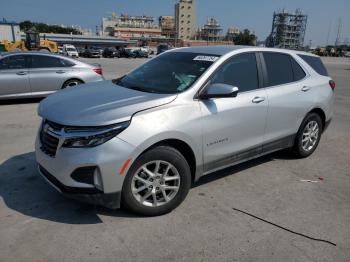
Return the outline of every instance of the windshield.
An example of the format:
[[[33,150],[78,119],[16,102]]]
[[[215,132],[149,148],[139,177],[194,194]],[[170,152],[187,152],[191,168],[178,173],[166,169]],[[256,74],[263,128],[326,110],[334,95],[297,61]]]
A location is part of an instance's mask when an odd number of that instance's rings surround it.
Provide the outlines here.
[[[68,48],[65,50],[70,51],[76,52],[75,51],[77,50],[74,48]]]
[[[194,82],[220,57],[204,54],[181,52],[168,52],[152,60],[125,76],[121,78],[114,80],[115,84],[128,88],[146,92],[168,94],[179,93],[184,91],[191,87]]]

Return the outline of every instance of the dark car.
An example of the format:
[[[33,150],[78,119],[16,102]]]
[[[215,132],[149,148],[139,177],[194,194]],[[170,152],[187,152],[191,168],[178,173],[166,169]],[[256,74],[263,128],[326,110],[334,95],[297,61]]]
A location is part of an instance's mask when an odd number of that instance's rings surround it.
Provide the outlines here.
[[[136,54],[130,49],[126,49],[124,48],[120,50],[120,57],[131,58],[136,58]]]
[[[79,57],[82,57],[85,50],[84,48],[77,48],[78,53]]]
[[[134,53],[135,54],[137,58],[147,58],[149,57],[148,53],[141,50],[135,50]]]
[[[100,58],[101,56],[101,54],[99,50],[98,49],[88,48],[90,49],[85,49],[81,56],[83,57],[92,58]]]
[[[120,57],[119,51],[117,49],[113,48],[105,48],[103,51],[102,56],[106,58],[109,58]]]
[[[169,45],[165,44],[160,44],[157,48],[157,55],[158,55],[168,50],[172,49]]]

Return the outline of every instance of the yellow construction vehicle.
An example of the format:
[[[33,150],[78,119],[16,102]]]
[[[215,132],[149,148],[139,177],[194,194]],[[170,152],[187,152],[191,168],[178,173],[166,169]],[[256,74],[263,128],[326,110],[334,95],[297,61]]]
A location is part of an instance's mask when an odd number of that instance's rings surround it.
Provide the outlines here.
[[[24,41],[19,41],[13,42],[13,43],[7,40],[0,41],[0,45],[2,45],[5,51],[14,51],[18,50],[25,51],[30,51],[35,50],[40,51],[44,51],[56,53],[58,52],[58,46],[56,42],[45,39],[41,40],[40,39],[39,33],[33,31],[30,31],[26,32],[26,40]]]

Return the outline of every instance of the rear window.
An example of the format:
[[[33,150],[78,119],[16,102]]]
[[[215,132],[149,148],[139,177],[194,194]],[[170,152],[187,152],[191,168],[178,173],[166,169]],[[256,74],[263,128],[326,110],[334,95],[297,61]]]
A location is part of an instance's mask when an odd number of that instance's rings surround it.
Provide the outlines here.
[[[264,58],[266,66],[268,78],[268,86],[273,86],[280,85],[292,82],[294,81],[292,66],[289,55],[278,53],[263,53]]]
[[[292,58],[291,59],[292,66],[294,77],[294,81],[298,81],[302,79],[306,76],[306,74],[299,64]]]
[[[297,55],[300,57],[310,66],[319,74],[325,76],[329,76],[327,71],[320,58],[318,57],[311,56],[305,55]]]

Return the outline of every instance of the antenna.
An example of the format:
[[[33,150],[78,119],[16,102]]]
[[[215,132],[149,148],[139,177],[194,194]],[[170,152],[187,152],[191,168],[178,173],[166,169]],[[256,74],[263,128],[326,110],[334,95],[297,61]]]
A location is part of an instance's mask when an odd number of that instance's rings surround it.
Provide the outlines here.
[[[331,31],[332,21],[330,21],[327,35],[326,46],[328,46],[329,42],[330,33]]]
[[[343,19],[339,18],[337,28],[337,34],[335,42],[335,46],[337,46],[340,42],[341,35],[342,25],[342,20]]]

